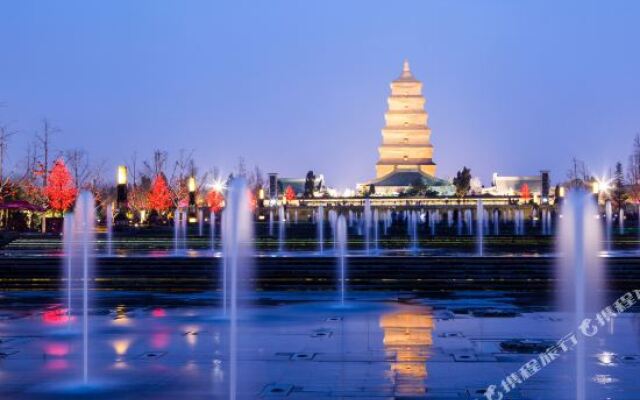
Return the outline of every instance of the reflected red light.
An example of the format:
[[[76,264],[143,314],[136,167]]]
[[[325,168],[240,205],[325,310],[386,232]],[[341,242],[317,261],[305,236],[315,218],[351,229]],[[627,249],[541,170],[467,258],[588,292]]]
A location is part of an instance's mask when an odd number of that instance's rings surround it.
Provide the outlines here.
[[[151,344],[153,348],[158,349],[162,349],[166,348],[169,344],[170,340],[170,335],[167,333],[154,333],[151,337]]]
[[[63,370],[69,368],[69,362],[65,359],[54,359],[49,361],[48,360],[44,367],[48,370]]]
[[[65,324],[69,320],[66,309],[54,309],[50,310],[44,311],[42,315],[42,319],[45,324],[52,325],[58,325]],[[74,318],[69,319],[72,321]]]
[[[62,357],[68,355],[70,349],[68,343],[62,343],[52,342],[50,343],[46,343],[44,349],[46,356]]]
[[[153,317],[157,318],[161,318],[166,316],[166,311],[162,308],[154,308],[151,313]]]

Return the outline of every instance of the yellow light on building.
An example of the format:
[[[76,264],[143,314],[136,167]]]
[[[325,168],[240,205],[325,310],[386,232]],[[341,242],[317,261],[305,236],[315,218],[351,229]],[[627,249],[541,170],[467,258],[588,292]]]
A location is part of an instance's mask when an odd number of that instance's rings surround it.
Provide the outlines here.
[[[190,193],[192,193],[196,191],[196,184],[195,177],[189,177],[188,182],[188,189]]]
[[[565,198],[565,188],[561,186],[559,189],[559,197],[563,198],[564,196]]]
[[[260,188],[258,193],[258,197],[260,200],[264,200],[264,189],[262,188]]]
[[[600,185],[598,181],[594,181],[592,184],[592,193],[594,194],[598,194],[600,189]]]
[[[141,210],[140,213],[140,222],[143,223],[145,221],[146,217],[146,210]]]
[[[120,185],[126,185],[127,183],[127,170],[126,166],[118,166],[117,173],[117,184]]]

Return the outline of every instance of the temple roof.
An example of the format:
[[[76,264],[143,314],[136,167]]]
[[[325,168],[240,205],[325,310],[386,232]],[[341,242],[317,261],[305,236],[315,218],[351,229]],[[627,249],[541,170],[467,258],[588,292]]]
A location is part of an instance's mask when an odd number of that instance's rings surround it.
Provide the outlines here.
[[[421,180],[425,186],[442,186],[451,185],[447,181],[434,177],[419,171],[394,171],[380,178],[371,181],[367,183],[368,185],[383,186],[390,186],[394,187],[399,186],[410,186],[418,180]]]
[[[400,77],[393,81],[394,82],[419,82],[413,75],[410,69],[410,67],[409,63],[407,59],[405,59],[403,65],[403,69],[401,74]]]

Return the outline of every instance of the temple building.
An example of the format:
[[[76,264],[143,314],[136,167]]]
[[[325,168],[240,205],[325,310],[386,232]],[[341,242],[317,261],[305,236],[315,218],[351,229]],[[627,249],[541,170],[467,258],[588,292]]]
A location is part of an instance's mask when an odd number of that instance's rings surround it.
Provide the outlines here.
[[[443,192],[445,186],[451,186],[446,182],[436,178],[436,165],[433,160],[433,146],[431,142],[431,131],[428,125],[428,114],[425,110],[426,101],[422,93],[422,83],[413,76],[408,61],[405,59],[401,75],[391,83],[391,93],[387,100],[388,109],[385,115],[385,125],[382,131],[382,143],[379,149],[379,160],[376,165],[376,179],[362,185],[362,187],[375,188],[375,193],[383,195],[398,194],[417,182],[439,192]]]

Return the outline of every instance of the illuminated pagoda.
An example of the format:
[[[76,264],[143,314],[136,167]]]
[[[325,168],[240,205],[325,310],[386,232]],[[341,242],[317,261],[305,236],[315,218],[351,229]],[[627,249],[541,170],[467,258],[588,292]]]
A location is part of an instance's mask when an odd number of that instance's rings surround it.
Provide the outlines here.
[[[426,101],[422,93],[422,83],[414,77],[410,69],[409,62],[405,59],[401,76],[391,83],[391,95],[387,98],[388,109],[385,115],[385,126],[382,130],[382,143],[379,149],[379,160],[376,165],[376,179],[365,184],[370,187],[374,186],[377,194],[391,194],[400,192],[418,182],[439,192],[445,191],[437,189],[449,186],[447,182],[436,178],[436,165],[433,160],[433,146],[430,141],[431,131],[428,125],[428,113],[424,110]]]

